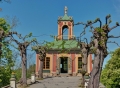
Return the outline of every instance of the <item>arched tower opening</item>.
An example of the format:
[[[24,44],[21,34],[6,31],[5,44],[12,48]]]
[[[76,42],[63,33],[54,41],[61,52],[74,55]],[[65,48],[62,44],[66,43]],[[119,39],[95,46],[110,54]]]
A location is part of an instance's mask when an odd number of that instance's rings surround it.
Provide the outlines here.
[[[68,39],[69,34],[68,33],[69,30],[67,25],[64,25],[62,28],[62,39]]]

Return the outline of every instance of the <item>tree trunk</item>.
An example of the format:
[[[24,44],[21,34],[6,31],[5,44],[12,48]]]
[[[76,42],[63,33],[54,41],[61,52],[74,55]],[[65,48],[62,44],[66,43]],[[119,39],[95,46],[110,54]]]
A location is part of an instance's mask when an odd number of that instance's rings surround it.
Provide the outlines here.
[[[105,58],[104,55],[103,51],[101,49],[101,54],[100,65],[99,76],[101,76],[102,66],[103,66],[104,58]]]
[[[84,88],[85,84],[85,81],[83,73],[82,75],[82,80],[81,84],[82,88]]]
[[[43,60],[40,60],[40,64],[39,71],[39,78],[42,79],[43,77]]]
[[[83,56],[82,59],[82,70],[86,72],[84,73],[87,73],[87,62],[88,54],[88,50],[85,48],[83,48],[82,51]],[[86,74],[82,74],[82,84],[80,85],[84,86],[85,85],[85,81],[84,76]]]
[[[99,86],[101,73],[102,69],[103,62],[104,60],[103,52],[104,51],[100,50],[100,62],[99,67],[99,71],[97,75],[99,77],[96,81],[98,82],[95,84]]]
[[[82,59],[82,71],[85,71],[85,73],[82,73],[82,83],[81,81],[82,88],[84,88],[85,83],[85,79],[84,76],[87,72],[87,63],[88,53],[86,48],[84,47],[82,50],[82,56],[83,54]]]
[[[83,70],[87,72],[87,60],[88,56],[86,52],[84,55],[83,53],[83,60],[82,58],[83,67],[82,65]]]
[[[27,66],[26,53],[22,53],[22,78],[21,76],[22,80],[22,84],[23,86],[27,86],[27,76],[26,78],[27,72]]]
[[[100,79],[99,75],[99,72],[100,68],[99,70],[100,65],[100,61],[101,57],[100,58],[101,55],[99,49],[97,49],[95,56],[94,62],[93,69],[91,73],[91,76],[89,81],[88,88],[98,88],[99,86],[99,77]]]

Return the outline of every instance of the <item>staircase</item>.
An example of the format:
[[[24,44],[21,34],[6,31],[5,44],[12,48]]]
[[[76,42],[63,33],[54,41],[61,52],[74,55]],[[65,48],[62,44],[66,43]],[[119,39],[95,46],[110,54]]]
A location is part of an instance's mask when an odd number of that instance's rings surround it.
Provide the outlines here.
[[[60,73],[60,76],[63,77],[68,77],[71,76],[67,73]]]

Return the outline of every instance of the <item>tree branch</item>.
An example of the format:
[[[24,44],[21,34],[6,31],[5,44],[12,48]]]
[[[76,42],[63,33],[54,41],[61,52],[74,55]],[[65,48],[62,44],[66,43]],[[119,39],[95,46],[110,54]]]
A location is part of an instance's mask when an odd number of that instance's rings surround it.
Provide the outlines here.
[[[119,26],[120,26],[118,22],[116,22],[116,25],[108,29],[110,31],[115,28]]]
[[[108,25],[108,19],[112,16],[110,14],[106,16],[106,25]]]
[[[91,25],[97,22],[98,21],[100,21],[98,19],[93,22],[91,21],[87,21],[87,24],[82,22],[79,22],[73,25],[79,25],[80,24],[85,25],[84,29],[80,34],[80,40],[81,42],[81,38],[84,34],[85,36],[85,30],[89,25],[93,34],[92,28],[93,29],[95,28]]]
[[[108,38],[120,38],[120,36],[115,36],[112,35],[108,36]]]
[[[82,22],[79,22],[73,25],[80,25],[78,24],[86,25],[86,24]]]
[[[83,38],[86,40],[87,45],[88,45],[88,41],[87,38]]]
[[[20,43],[15,39],[14,38],[11,34],[11,36],[12,38],[10,39],[19,45]]]
[[[119,48],[120,46],[120,45],[114,41],[113,42],[111,41],[106,42],[109,43],[115,43]]]
[[[102,27],[102,23],[101,20],[99,20],[100,24],[100,29]]]

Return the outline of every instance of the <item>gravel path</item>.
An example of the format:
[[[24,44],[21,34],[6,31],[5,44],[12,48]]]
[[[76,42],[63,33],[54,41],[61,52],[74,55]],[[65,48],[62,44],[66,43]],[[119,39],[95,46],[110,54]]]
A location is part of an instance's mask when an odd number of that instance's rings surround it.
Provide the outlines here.
[[[35,84],[30,85],[30,87],[28,88],[81,88],[77,86],[81,85],[80,84],[80,77],[53,77],[51,78],[46,78],[42,80],[37,81]]]

